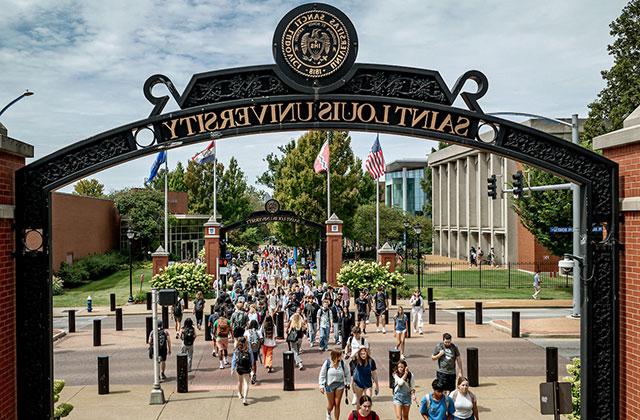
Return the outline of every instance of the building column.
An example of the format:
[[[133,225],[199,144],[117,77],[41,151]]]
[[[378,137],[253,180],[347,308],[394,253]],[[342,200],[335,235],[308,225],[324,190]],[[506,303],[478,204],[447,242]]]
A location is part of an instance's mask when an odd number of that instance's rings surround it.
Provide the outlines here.
[[[155,252],[151,254],[152,258],[152,275],[154,276],[160,272],[164,268],[168,266],[169,258],[169,253],[165,251],[163,247],[159,246]]]
[[[381,265],[385,266],[389,264],[389,272],[395,272],[396,264],[396,251],[390,246],[388,242],[384,242],[386,243],[378,250],[377,254],[377,260]]]
[[[407,184],[407,168],[405,167],[403,168],[402,169],[402,206],[403,212],[407,212],[408,205]]]
[[[205,234],[205,259],[207,267],[207,273],[213,275],[215,279],[217,275],[217,265],[220,254],[220,230],[221,224],[216,221],[212,217],[204,224]]]
[[[326,256],[327,260],[326,269],[326,278],[328,283],[334,286],[337,286],[337,275],[341,268],[342,264],[342,236],[343,222],[334,214],[325,222],[326,226]]]

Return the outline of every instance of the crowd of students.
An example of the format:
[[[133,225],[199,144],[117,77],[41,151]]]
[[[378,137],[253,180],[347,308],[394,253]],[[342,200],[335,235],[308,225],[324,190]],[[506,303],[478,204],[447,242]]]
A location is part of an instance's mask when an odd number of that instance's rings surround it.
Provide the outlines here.
[[[371,294],[365,288],[354,299],[355,317],[350,310],[351,292],[346,286],[334,288],[325,284],[316,286],[308,268],[298,277],[297,268],[291,270],[289,253],[283,248],[270,248],[261,253],[261,261],[252,267],[252,273],[244,283],[238,271],[232,271],[232,283],[225,291],[221,286],[212,311],[206,321],[212,335],[212,356],[218,358],[220,370],[230,367],[237,375],[238,398],[246,405],[250,385],[257,383],[257,366],[260,361],[268,374],[273,371],[273,351],[278,344],[276,337],[275,313],[282,311],[284,315],[284,336],[287,347],[292,351],[297,368],[303,371],[302,347],[305,340],[311,349],[317,345],[320,352],[330,351],[319,372],[319,388],[327,400],[326,420],[340,420],[341,402],[351,390],[351,403],[355,408],[348,414],[348,420],[375,420],[379,418],[373,409],[373,399],[379,392],[377,366],[366,336],[372,311],[376,317],[376,333],[387,334],[383,315],[390,308],[388,296],[382,287]],[[422,398],[418,404],[415,389],[415,377],[409,368],[405,354],[405,338],[409,327],[417,334],[423,334],[422,323],[423,298],[417,289],[409,301],[411,308],[411,326],[403,306],[398,306],[393,321],[396,349],[400,351],[400,359],[394,371],[393,403],[397,420],[407,420],[412,404],[417,404],[421,415],[426,420],[479,419],[475,396],[468,389],[468,380],[464,379],[459,349],[452,343],[450,334],[445,334],[434,350],[432,359],[438,363],[437,375],[432,384],[433,390]],[[173,308],[177,338],[184,342],[181,351],[187,354],[189,370],[192,366],[193,344],[203,321],[204,298],[199,292],[194,303],[195,326],[190,317],[183,322],[184,302],[180,299]],[[164,379],[165,360],[171,349],[169,334],[159,326],[161,333],[159,337],[162,378]],[[285,277],[283,267],[288,267]],[[335,347],[330,349],[332,339]]]

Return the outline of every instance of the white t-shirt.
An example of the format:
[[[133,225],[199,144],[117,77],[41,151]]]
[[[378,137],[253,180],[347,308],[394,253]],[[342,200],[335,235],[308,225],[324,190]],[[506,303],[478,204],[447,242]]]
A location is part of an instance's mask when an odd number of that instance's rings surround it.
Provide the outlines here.
[[[360,339],[357,339],[353,336],[349,337],[349,341],[351,345],[351,352],[350,357],[355,357],[358,352],[361,348],[369,348],[369,344],[367,340],[363,337],[361,335]]]
[[[473,402],[469,393],[465,396],[457,390],[455,390],[448,395],[454,402],[455,409],[454,416],[462,418],[470,418],[473,414]]]

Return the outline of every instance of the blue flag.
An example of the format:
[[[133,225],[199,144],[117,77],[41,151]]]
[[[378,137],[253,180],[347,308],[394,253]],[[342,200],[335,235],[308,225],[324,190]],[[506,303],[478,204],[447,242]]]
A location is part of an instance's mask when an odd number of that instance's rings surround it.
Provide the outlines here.
[[[145,185],[153,181],[154,178],[156,177],[161,165],[166,162],[166,151],[161,151],[158,155],[151,168],[149,176],[145,181]]]

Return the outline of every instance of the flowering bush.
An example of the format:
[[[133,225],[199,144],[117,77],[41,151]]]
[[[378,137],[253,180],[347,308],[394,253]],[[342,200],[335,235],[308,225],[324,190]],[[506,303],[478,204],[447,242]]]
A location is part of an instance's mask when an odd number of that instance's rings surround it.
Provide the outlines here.
[[[199,291],[205,292],[212,288],[213,276],[206,273],[206,264],[184,263],[175,263],[166,267],[153,277],[151,281],[151,286],[155,288],[174,288],[180,292],[187,292],[193,296]]]
[[[52,287],[53,295],[56,296],[64,294],[64,283],[61,277],[54,275],[52,277]]]
[[[564,379],[571,383],[571,391],[572,397],[573,413],[568,416],[568,420],[580,420],[581,399],[580,396],[580,368],[581,364],[579,358],[574,358],[571,364],[567,365],[567,371],[571,376]]]
[[[73,410],[73,406],[68,403],[62,403],[55,407],[54,412],[54,419],[58,420],[62,417],[66,417]],[[54,380],[53,392],[54,404],[58,402],[60,397],[59,395],[64,387],[66,383],[62,380]]]
[[[337,281],[342,284],[346,284],[351,289],[360,289],[367,288],[374,291],[377,287],[382,286],[386,289],[399,286],[405,281],[401,274],[394,272],[390,272],[388,264],[385,267],[377,262],[357,260],[349,262],[343,265],[340,271],[337,275]]]

